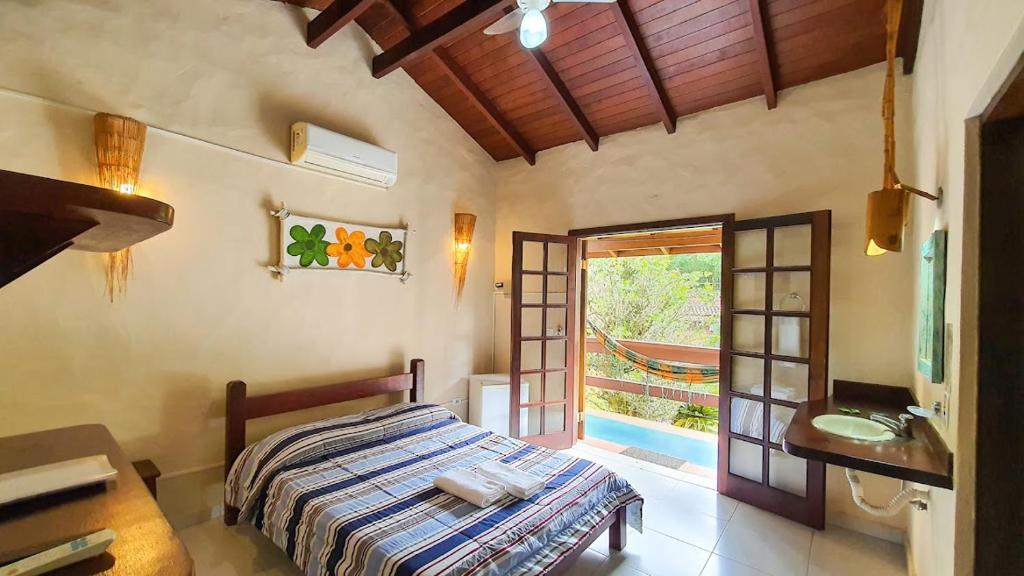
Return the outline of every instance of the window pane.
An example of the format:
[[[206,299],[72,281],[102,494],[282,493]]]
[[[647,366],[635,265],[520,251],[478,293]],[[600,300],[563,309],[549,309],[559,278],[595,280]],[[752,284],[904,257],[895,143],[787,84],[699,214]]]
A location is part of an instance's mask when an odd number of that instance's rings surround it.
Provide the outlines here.
[[[800,358],[807,358],[809,354],[809,332],[810,320],[806,318],[786,317],[773,317],[772,322],[772,354]]]
[[[769,459],[769,485],[773,487],[802,497],[806,496],[806,460],[791,455],[771,448]]]
[[[740,398],[732,397],[730,405],[730,430],[735,433],[758,439],[763,439],[763,403]]]
[[[520,343],[521,354],[520,363],[520,370],[536,370],[542,368],[541,359],[541,348],[542,342],[538,341],[524,341]]]
[[[732,390],[757,395],[763,395],[764,361],[760,359],[737,356],[732,356]]]
[[[541,397],[541,386],[542,374],[528,374],[521,376],[520,401],[521,404],[538,401]]]
[[[546,308],[546,337],[558,337],[566,335],[566,316],[567,310],[564,308]]]
[[[545,421],[544,432],[545,434],[561,432],[565,432],[565,404],[544,406]]]
[[[558,341],[548,341],[544,342],[546,349],[546,357],[545,368],[550,369],[566,368],[566,341],[560,340]]]
[[[538,304],[542,303],[543,289],[543,276],[535,274],[522,274],[522,303],[527,304]]]
[[[811,253],[812,237],[810,224],[780,227],[774,229],[774,266],[805,266],[811,264]]]
[[[745,231],[736,232],[734,236],[735,240],[735,253],[734,266],[742,268],[745,267],[762,267],[766,266],[766,230],[761,229],[757,230]]]
[[[567,272],[567,245],[558,243],[548,243],[548,252],[547,271],[552,272]]]
[[[566,372],[552,372],[545,374],[545,390],[544,401],[558,401],[567,399],[566,392]]]
[[[541,434],[541,408],[538,406],[534,406],[527,409],[528,414],[526,428],[528,435],[532,436]]]
[[[542,309],[538,308],[521,308],[521,333],[522,337],[537,337],[541,336],[542,313]]]
[[[525,270],[542,271],[544,263],[544,243],[538,242],[527,241],[523,243],[523,259],[522,268]]]
[[[567,276],[549,275],[547,278],[547,304],[565,304],[567,301],[566,297],[567,287]]]
[[[808,365],[781,361],[772,361],[772,379],[771,392],[772,398],[797,402],[808,400],[808,387],[809,369]]]
[[[810,272],[774,272],[773,277],[773,294],[772,305],[774,310],[789,311],[810,311]]]
[[[787,429],[796,410],[785,406],[771,405],[771,434],[770,441],[776,444],[782,445]]]
[[[762,482],[762,447],[739,439],[730,438],[729,461],[729,472],[736,475],[758,482]]]
[[[765,273],[743,273],[745,274],[734,274],[733,304],[732,305],[734,309],[764,310],[765,306]]]
[[[767,319],[761,316],[733,315],[733,350],[745,352],[765,353],[764,332],[764,323]]]

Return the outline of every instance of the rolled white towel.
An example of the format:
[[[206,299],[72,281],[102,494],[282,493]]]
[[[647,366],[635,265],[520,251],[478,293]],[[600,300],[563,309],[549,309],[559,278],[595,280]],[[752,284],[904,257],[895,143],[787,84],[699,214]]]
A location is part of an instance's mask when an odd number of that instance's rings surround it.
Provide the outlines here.
[[[474,471],[463,469],[452,469],[434,478],[433,485],[441,490],[482,508],[489,506],[506,494],[502,485]]]
[[[507,464],[496,461],[487,461],[477,465],[477,471],[482,475],[502,485],[509,494],[520,499],[527,499],[545,489],[545,481],[527,472],[515,468]]]

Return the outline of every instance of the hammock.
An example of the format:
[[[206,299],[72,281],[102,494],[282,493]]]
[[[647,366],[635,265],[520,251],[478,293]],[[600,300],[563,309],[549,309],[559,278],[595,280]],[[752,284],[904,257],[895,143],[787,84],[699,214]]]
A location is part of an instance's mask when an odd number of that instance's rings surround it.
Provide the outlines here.
[[[703,365],[669,361],[652,358],[625,347],[588,320],[587,324],[594,332],[598,342],[612,354],[622,360],[645,372],[665,379],[693,384],[700,383],[707,384],[719,382],[719,368],[715,366]]]

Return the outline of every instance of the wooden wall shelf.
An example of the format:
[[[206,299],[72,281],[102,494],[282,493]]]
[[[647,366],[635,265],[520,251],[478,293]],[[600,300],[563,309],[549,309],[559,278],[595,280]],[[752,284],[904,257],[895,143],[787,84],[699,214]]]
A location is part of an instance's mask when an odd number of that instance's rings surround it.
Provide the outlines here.
[[[170,229],[173,224],[174,210],[170,205],[145,197],[121,194],[104,188],[0,170],[0,288],[67,248],[96,252],[116,252]]]
[[[895,418],[906,411],[906,407],[917,403],[910,390],[906,388],[836,380],[833,386],[833,395],[823,400],[806,401],[800,404],[790,423],[783,444],[785,452],[803,458],[895,478],[948,489],[953,488],[953,456],[937,432],[927,420],[916,417],[911,423],[911,438],[899,438],[886,442],[862,442],[827,433],[815,428],[811,422],[815,417],[825,414],[841,414],[839,407],[859,409],[865,418],[871,413],[880,413]]]

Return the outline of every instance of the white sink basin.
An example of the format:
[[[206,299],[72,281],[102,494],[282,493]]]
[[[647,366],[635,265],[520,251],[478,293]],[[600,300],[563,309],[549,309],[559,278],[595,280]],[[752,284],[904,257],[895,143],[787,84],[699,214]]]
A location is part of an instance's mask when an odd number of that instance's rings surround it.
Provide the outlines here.
[[[844,415],[828,414],[815,417],[812,421],[812,425],[816,428],[823,431],[852,439],[873,442],[880,442],[889,441],[895,439],[895,434],[882,424],[865,418]]]

